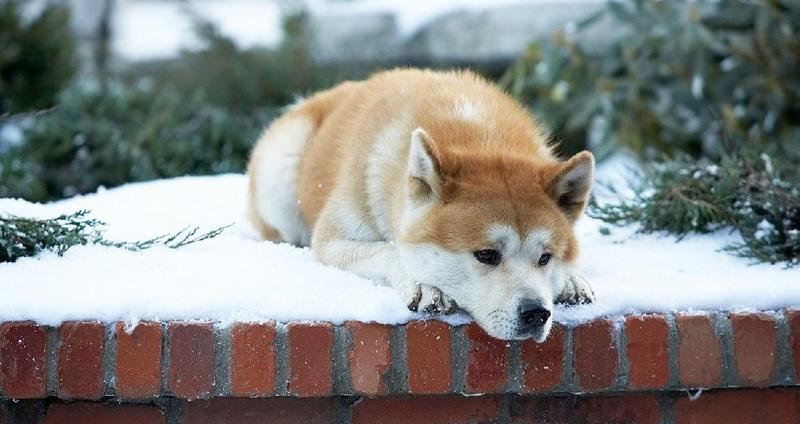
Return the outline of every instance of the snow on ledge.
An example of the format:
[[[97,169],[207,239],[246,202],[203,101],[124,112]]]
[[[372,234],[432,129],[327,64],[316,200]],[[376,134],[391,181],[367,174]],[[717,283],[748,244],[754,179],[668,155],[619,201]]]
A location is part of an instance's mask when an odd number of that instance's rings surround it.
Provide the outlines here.
[[[48,217],[90,208],[92,216],[108,223],[106,237],[121,240],[139,240],[197,225],[205,230],[236,223],[217,238],[178,249],[157,248],[137,253],[97,246],[82,246],[71,249],[62,257],[49,253],[0,265],[0,321],[31,320],[52,326],[66,320],[136,321],[141,320],[212,320],[225,324],[235,321],[283,321],[319,320],[337,323],[347,320],[371,321],[392,324],[423,317],[407,311],[395,289],[378,286],[353,274],[316,263],[310,250],[258,240],[244,218],[245,176],[224,175],[212,177],[188,177],[133,184],[49,204],[36,204],[14,199],[0,199],[0,211],[25,216]],[[581,242],[583,271],[596,291],[598,301],[595,305],[558,308],[555,319],[570,325],[600,316],[616,316],[629,313],[711,310],[768,310],[800,305],[800,269],[785,269],[780,265],[757,265],[717,250],[737,238],[724,232],[703,236],[691,236],[678,243],[668,236],[634,235],[634,228],[611,229],[611,236],[599,235],[600,222],[586,218],[578,223],[577,232]],[[450,323],[466,322],[466,316],[448,317]]]

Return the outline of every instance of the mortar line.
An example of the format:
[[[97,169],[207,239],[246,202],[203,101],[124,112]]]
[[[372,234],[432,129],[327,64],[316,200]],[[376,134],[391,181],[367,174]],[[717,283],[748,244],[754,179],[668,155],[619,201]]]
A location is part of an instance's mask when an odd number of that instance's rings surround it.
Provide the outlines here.
[[[231,394],[231,327],[227,326],[215,325],[213,329],[214,341],[214,394],[217,396],[225,396]]]
[[[58,327],[46,326],[47,344],[47,360],[47,372],[46,391],[48,396],[57,396],[58,390],[58,380],[57,359],[60,342],[59,340]]]
[[[289,354],[288,325],[285,323],[275,323],[276,333],[275,345],[276,355],[276,377],[275,390],[277,395],[288,395],[289,378],[290,374],[289,365]]]
[[[793,358],[791,353],[790,332],[789,325],[786,318],[785,310],[775,311],[776,327],[776,344],[775,348],[776,352],[774,377],[771,382],[773,384],[794,384],[794,369]]]
[[[342,396],[334,396],[333,400],[334,404],[335,412],[334,422],[337,424],[349,424],[352,420],[352,412],[351,403],[348,397]]]
[[[161,394],[169,396],[171,393],[168,380],[169,376],[169,370],[171,365],[170,360],[170,346],[171,348],[169,333],[169,322],[162,322],[160,324],[162,328],[162,351],[161,382]]]
[[[467,367],[467,358],[469,350],[469,342],[466,335],[466,326],[463,325],[459,326],[450,326],[451,338],[451,393],[466,393]]]
[[[507,350],[508,354],[507,363],[507,379],[506,392],[515,393],[522,393],[522,386],[523,368],[521,356],[523,342],[518,340],[514,340],[507,343]]]
[[[578,385],[576,374],[574,369],[575,361],[574,349],[573,345],[574,327],[564,325],[563,329],[564,331],[564,339],[562,364],[561,389],[568,393],[577,393]]]
[[[332,380],[333,394],[338,395],[353,394],[351,375],[347,352],[353,345],[352,337],[345,325],[336,325],[334,328],[334,340],[332,350]]]
[[[714,327],[721,344],[722,355],[723,387],[735,387],[740,385],[739,379],[736,373],[734,345],[734,338],[732,329],[732,325],[729,318],[730,313],[716,313],[714,316]]]
[[[668,327],[668,378],[667,388],[680,388],[679,378],[678,357],[678,341],[677,324],[675,315],[670,313],[665,315]]]
[[[116,394],[115,388],[116,380],[116,350],[115,323],[107,325],[103,322],[104,328],[104,336],[105,338],[104,349],[101,362],[103,376],[104,390],[104,396],[115,396]]]
[[[404,394],[409,392],[408,380],[407,349],[407,336],[406,325],[393,326],[390,331],[390,371],[387,390],[388,394]]]
[[[614,381],[614,388],[620,390],[626,390],[629,384],[629,378],[630,366],[627,353],[627,336],[625,323],[626,317],[622,316],[612,321],[613,334],[612,335],[618,351],[618,369]]]

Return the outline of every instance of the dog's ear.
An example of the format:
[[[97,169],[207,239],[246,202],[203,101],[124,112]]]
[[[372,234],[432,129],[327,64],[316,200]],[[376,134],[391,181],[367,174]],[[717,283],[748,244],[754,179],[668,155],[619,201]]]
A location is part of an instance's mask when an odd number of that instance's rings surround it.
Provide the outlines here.
[[[417,128],[412,133],[409,160],[409,195],[413,198],[420,200],[431,200],[432,197],[439,197],[441,194],[441,184],[440,163],[437,157],[434,142],[430,135],[421,128]]]
[[[594,177],[594,157],[589,151],[582,151],[561,164],[560,164],[552,181],[550,190],[554,198],[562,210],[571,222],[574,222],[582,213],[588,201],[591,190]]]

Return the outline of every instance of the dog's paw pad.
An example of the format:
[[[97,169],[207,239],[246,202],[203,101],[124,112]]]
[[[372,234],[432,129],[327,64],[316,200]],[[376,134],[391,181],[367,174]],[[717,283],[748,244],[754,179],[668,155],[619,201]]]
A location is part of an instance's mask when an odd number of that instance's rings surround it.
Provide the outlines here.
[[[558,302],[572,305],[593,303],[595,300],[595,295],[587,280],[582,276],[578,274],[571,274],[565,283],[564,289],[557,299]]]
[[[457,304],[448,296],[444,294],[441,290],[434,286],[418,283],[414,283],[407,286],[405,297],[407,301],[408,309],[415,312],[421,312],[431,314],[439,314],[443,313],[448,314],[455,312],[457,308]]]

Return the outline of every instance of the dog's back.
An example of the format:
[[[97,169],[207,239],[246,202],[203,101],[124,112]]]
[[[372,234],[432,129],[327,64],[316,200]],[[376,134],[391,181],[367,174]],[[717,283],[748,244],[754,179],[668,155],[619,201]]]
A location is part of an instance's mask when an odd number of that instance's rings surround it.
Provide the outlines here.
[[[440,72],[405,69],[379,73],[365,81],[344,83],[330,90],[321,92],[299,104],[271,125],[257,143],[249,168],[251,217],[266,239],[309,245],[312,230],[322,210],[335,192],[333,201],[348,203],[352,216],[349,220],[365,236],[392,240],[393,226],[401,223],[399,202],[392,199],[400,196],[405,176],[409,151],[409,134],[417,127],[425,128],[436,139],[438,134],[447,134],[447,145],[439,146],[442,154],[470,151],[476,154],[525,158],[545,165],[555,162],[542,134],[524,109],[482,79],[469,72]]]

